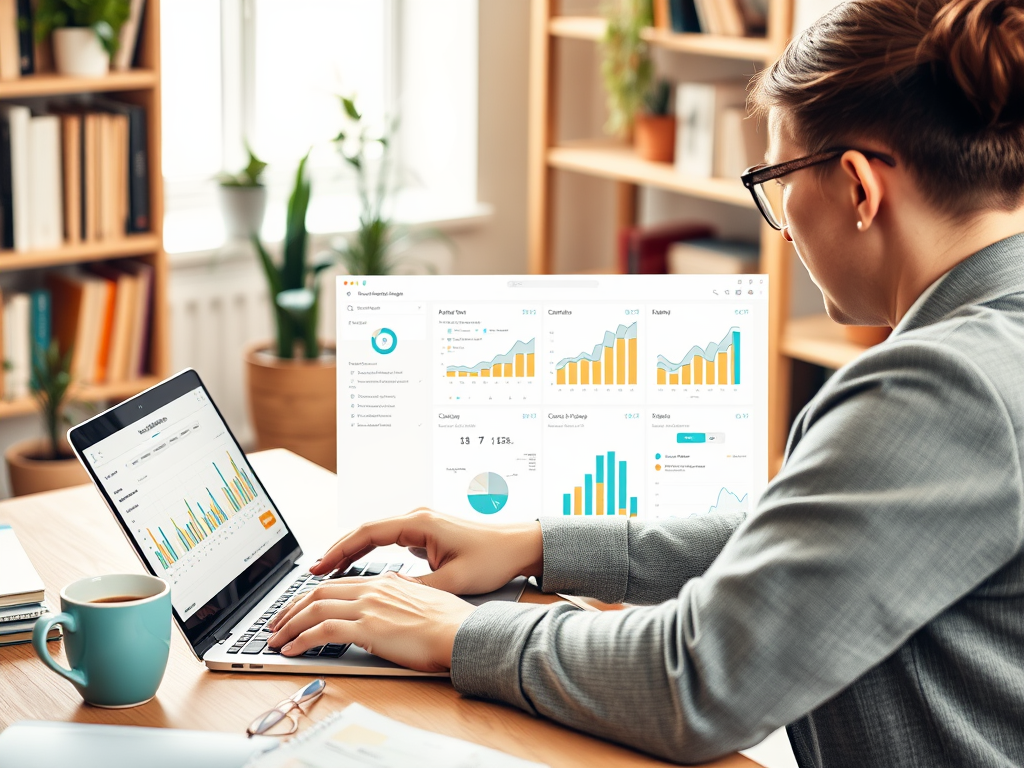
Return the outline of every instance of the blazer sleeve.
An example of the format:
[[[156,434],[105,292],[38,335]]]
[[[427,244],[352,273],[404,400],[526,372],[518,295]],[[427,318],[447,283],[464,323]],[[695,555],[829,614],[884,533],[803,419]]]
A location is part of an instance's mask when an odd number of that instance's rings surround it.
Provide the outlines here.
[[[673,598],[658,605],[604,613],[492,603],[482,606],[459,628],[453,653],[452,682],[463,693],[499,699],[566,724],[676,761],[699,762],[751,745],[827,701],[901,646],[911,635],[1009,561],[1021,548],[1024,495],[1018,441],[1010,415],[990,381],[967,356],[932,342],[904,340],[882,345],[838,373],[806,410],[794,430],[785,467],[704,573],[687,581]]]

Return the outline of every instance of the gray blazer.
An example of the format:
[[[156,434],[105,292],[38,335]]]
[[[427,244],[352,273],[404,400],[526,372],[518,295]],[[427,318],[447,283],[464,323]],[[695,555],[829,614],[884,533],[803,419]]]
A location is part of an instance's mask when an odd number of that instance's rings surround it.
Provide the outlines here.
[[[464,622],[456,637],[451,680],[462,693],[500,700],[580,729],[679,762],[701,762],[753,744],[786,724],[801,766],[1024,766],[1024,480],[1024,237],[1023,233],[987,247],[954,268],[886,340],[835,374],[795,420],[783,468],[747,520],[716,516],[643,523],[621,519],[543,519],[544,589],[648,606],[606,613],[499,603],[485,604]]]

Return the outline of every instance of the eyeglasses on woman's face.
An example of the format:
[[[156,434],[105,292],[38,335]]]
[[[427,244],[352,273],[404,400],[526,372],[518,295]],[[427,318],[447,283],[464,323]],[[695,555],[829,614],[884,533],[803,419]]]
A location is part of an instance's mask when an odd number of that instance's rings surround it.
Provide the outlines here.
[[[839,158],[847,151],[857,151],[870,159],[876,159],[892,167],[896,166],[896,160],[888,154],[851,147],[831,147],[804,157],[772,165],[760,164],[747,169],[741,177],[742,184],[750,190],[756,206],[770,226],[777,230],[782,230],[786,225],[782,196],[783,186],[779,180],[785,176],[799,170],[828,162]]]

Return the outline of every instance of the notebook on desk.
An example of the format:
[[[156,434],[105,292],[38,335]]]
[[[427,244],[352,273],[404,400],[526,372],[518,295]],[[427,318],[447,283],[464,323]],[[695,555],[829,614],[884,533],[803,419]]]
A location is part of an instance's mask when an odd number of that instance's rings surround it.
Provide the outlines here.
[[[10,606],[19,606],[42,602],[44,595],[44,584],[33,566],[10,525],[0,524],[0,608]]]
[[[69,440],[146,570],[170,583],[173,618],[195,655],[211,669],[331,675],[443,676],[447,673],[424,673],[404,668],[351,645],[330,644],[312,649],[300,657],[286,657],[268,646],[267,621],[291,598],[316,586],[326,576],[312,576],[307,570],[318,554],[304,554],[284,516],[258,478],[196,372],[188,369],[68,431]],[[390,570],[414,575],[427,569],[424,562],[412,557],[409,562],[375,561],[356,563],[340,577],[378,575]],[[526,580],[519,579],[493,594],[468,598],[479,603],[489,599],[516,600]]]

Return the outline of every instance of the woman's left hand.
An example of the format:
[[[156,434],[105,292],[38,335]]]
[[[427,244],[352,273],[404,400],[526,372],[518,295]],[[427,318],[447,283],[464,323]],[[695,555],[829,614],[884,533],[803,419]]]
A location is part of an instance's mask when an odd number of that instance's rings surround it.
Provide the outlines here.
[[[324,582],[283,608],[270,625],[274,633],[268,643],[272,647],[280,647],[283,655],[298,656],[308,649],[331,643],[356,645],[371,653],[406,667],[422,671],[437,672],[450,669],[455,636],[462,622],[475,610],[475,606],[449,593],[423,585],[412,578],[391,573],[367,578],[354,577]]]

